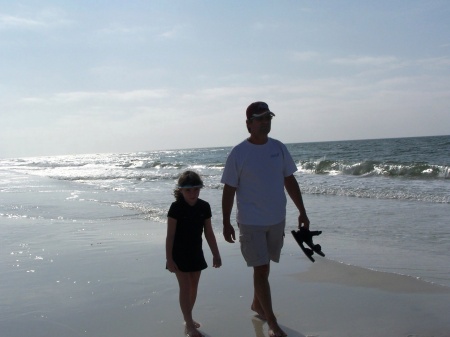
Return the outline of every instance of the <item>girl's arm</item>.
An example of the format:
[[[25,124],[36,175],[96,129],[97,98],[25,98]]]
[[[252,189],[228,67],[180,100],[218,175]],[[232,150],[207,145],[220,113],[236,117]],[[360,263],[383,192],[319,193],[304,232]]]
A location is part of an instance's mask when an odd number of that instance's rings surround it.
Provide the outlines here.
[[[172,254],[177,221],[176,219],[169,217],[168,216],[167,226],[166,247],[166,255],[167,269],[171,272],[177,272],[178,268],[175,262],[174,262]]]
[[[222,265],[221,259],[218,247],[211,223],[211,218],[205,220],[204,229],[205,237],[211,250],[213,257],[213,267],[218,268]]]

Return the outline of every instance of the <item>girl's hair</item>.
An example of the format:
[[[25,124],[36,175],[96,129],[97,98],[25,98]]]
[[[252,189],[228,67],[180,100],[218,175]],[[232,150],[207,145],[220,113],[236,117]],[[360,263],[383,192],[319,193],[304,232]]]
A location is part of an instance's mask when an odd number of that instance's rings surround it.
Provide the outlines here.
[[[176,200],[180,200],[178,199],[183,196],[182,195],[180,191],[181,188],[203,187],[203,182],[199,175],[195,172],[191,171],[184,171],[179,177],[177,186],[174,190],[173,194]]]

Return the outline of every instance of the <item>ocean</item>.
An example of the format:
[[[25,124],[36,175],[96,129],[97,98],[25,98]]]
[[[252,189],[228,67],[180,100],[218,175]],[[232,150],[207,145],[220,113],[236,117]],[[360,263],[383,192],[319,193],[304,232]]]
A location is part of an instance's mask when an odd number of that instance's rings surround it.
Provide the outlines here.
[[[314,239],[320,244],[328,259],[369,269],[411,276],[450,287],[450,136],[424,137],[286,144],[299,168],[295,175],[300,184],[312,229],[324,232]],[[173,199],[172,193],[179,173],[188,169],[200,172],[205,184],[200,197],[212,204],[213,224],[218,236],[221,236],[221,200],[222,186],[220,180],[226,158],[232,147],[218,147],[102,154],[71,155],[0,159],[0,227],[2,231],[1,265],[4,272],[27,263],[26,272],[33,273],[35,262],[45,258],[45,249],[60,242],[69,245],[77,242],[65,237],[71,231],[62,231],[57,235],[47,232],[58,223],[87,231],[99,221],[131,221],[137,219],[151,220],[165,227],[168,208]],[[293,240],[289,232],[296,227],[297,210],[289,200],[287,216],[287,240]],[[141,232],[128,228],[129,235],[139,236]],[[37,246],[40,251],[32,251]],[[304,258],[298,250],[299,258]]]

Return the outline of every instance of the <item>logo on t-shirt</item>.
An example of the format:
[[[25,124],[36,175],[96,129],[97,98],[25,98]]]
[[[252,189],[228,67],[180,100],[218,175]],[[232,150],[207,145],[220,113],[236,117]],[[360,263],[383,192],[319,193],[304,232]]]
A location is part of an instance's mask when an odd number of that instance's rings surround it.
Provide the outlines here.
[[[279,155],[279,152],[271,155],[270,156],[271,158],[275,158],[279,157],[280,153]]]

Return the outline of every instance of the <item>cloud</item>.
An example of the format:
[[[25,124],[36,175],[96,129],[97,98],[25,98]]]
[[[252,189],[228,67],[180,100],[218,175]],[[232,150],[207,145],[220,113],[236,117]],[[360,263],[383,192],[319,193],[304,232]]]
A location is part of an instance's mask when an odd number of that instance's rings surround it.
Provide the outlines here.
[[[368,56],[353,56],[345,58],[336,58],[329,61],[334,64],[342,65],[355,66],[365,66],[363,67],[372,66],[383,66],[397,64],[399,63],[399,59],[395,57],[391,56],[382,56],[378,57]]]
[[[179,29],[176,27],[174,27],[171,29],[163,32],[158,35],[161,38],[168,39],[172,39],[176,37],[179,33]]]
[[[136,26],[130,26],[118,25],[116,24],[105,28],[99,29],[98,32],[101,35],[129,35],[140,34],[144,32],[148,31],[148,29],[144,27]]]
[[[54,8],[47,8],[35,12],[30,14],[30,13],[20,15],[4,14],[0,14],[0,30],[12,30],[16,29],[23,30],[29,30],[47,28],[57,26],[70,24],[73,21],[66,19],[65,13],[61,10]]]
[[[21,28],[25,29],[37,27],[44,27],[45,23],[37,20],[8,15],[0,15],[0,28],[6,29],[11,28]]]
[[[186,25],[175,25],[175,26],[168,28],[164,28],[158,35],[157,33],[157,38],[164,40],[170,40],[179,38],[186,34],[186,31],[187,33],[189,27]]]
[[[129,25],[115,24],[96,31],[96,36],[101,39],[103,38],[108,39],[113,38],[115,43],[121,38],[128,39],[125,41],[137,41],[140,43],[148,43],[149,40],[160,41],[177,39],[186,33],[186,26],[177,25],[170,27],[166,27],[163,25],[145,25],[137,26]]]
[[[277,84],[253,86],[220,86],[182,91],[175,89],[149,89],[118,91],[100,91],[96,92],[80,91],[56,93],[48,97],[28,97],[23,110],[21,128],[28,131],[20,136],[24,153],[73,153],[133,151],[138,150],[232,145],[247,135],[244,122],[245,118],[244,112],[249,103],[256,100],[265,100],[276,114],[272,137],[289,142],[331,140],[354,138],[368,138],[433,134],[433,125],[427,122],[430,116],[441,121],[440,131],[448,119],[446,111],[449,94],[439,88],[449,87],[444,83],[436,84],[435,90],[430,90],[432,78],[405,76],[391,76],[371,81],[357,76],[349,77],[318,79],[297,79]],[[18,137],[12,127],[6,127],[6,131],[2,136]],[[410,131],[395,132],[395,128],[402,131],[406,120],[410,125]],[[3,155],[18,156],[11,151],[5,149]],[[388,118],[392,127],[386,130],[385,122]],[[96,144],[95,151],[91,144]],[[26,120],[32,121],[25,125]]]
[[[422,59],[417,61],[417,65],[431,69],[444,69],[448,71],[450,67],[450,57],[442,56],[444,57],[439,57]]]
[[[15,111],[14,115],[9,114],[7,120],[3,120],[4,125],[12,127],[17,124],[17,121],[22,120],[21,125],[28,124],[43,124],[47,123],[47,127],[56,122],[70,118],[79,118],[92,120],[97,118],[103,120],[113,119],[122,120],[128,119],[132,116],[143,113],[149,113],[154,116],[153,112],[157,109],[165,109],[170,108],[170,102],[177,98],[175,94],[171,93],[165,89],[142,89],[140,90],[92,92],[80,91],[58,93],[48,96],[41,96],[25,97],[14,102],[5,107],[0,106],[0,110],[7,111]]]
[[[165,89],[139,89],[141,90],[119,91],[112,91],[96,92],[80,91],[57,93],[47,98],[39,97],[27,97],[23,99],[23,102],[28,103],[64,103],[71,104],[79,102],[81,103],[92,102],[107,102],[111,103],[116,102],[137,102],[154,99],[163,98],[168,96],[168,91]]]
[[[312,51],[306,51],[304,52],[294,52],[291,57],[294,61],[302,61],[300,62],[309,61],[317,58],[321,55],[319,53]]]

